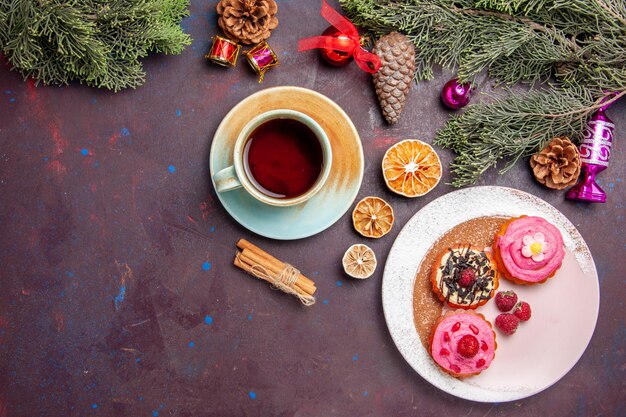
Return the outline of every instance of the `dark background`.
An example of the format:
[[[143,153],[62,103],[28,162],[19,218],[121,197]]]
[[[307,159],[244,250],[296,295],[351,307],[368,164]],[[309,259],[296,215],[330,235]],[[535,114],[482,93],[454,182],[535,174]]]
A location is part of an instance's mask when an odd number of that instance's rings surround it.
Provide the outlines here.
[[[328,25],[319,15],[320,2],[310,0],[279,1],[280,24],[269,40],[282,61],[260,85],[243,59],[235,69],[223,69],[202,59],[216,30],[215,1],[194,1],[183,26],[195,41],[181,56],[152,56],[144,61],[148,74],[145,86],[116,94],[74,84],[68,87],[36,87],[2,60],[0,86],[0,417],[37,416],[388,416],[418,415],[483,416],[626,416],[624,381],[624,286],[626,245],[624,230],[624,140],[626,136],[626,101],[615,104],[608,113],[617,126],[611,165],[599,178],[609,197],[605,205],[591,205],[565,201],[563,192],[550,191],[535,182],[525,160],[503,177],[491,171],[479,183],[514,187],[541,197],[562,211],[577,227],[593,252],[601,287],[600,315],[594,337],[579,363],[558,384],[526,400],[500,404],[483,404],[457,399],[427,384],[401,357],[390,338],[383,317],[380,294],[383,266],[389,249],[405,222],[430,200],[452,191],[448,169],[451,153],[438,149],[446,168],[441,184],[424,198],[408,199],[386,191],[379,166],[386,148],[404,138],[418,138],[430,143],[451,114],[439,104],[439,91],[453,73],[438,73],[435,79],[413,87],[401,121],[391,128],[382,119],[368,74],[353,64],[338,70],[321,63],[316,52],[296,52],[297,39],[320,34]],[[337,102],[353,120],[361,136],[365,157],[364,179],[358,198],[377,194],[392,203],[397,222],[390,234],[379,240],[367,240],[354,233],[348,212],[329,229],[311,238],[290,242],[272,241],[252,234],[229,217],[218,201],[209,180],[208,158],[211,139],[220,120],[238,101],[261,89],[282,85],[296,85],[316,90]],[[317,282],[318,303],[309,309],[231,266],[235,241],[243,236],[293,264]],[[345,276],[339,262],[346,248],[357,241],[371,245],[379,259],[379,267],[371,279],[359,283]],[[478,87],[482,93],[492,90],[487,80]]]

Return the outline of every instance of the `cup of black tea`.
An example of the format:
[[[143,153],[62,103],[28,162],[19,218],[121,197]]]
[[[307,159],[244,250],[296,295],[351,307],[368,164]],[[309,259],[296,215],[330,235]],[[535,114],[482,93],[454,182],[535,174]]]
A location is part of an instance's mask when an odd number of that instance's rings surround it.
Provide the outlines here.
[[[213,177],[217,192],[226,192],[243,187],[248,193],[261,202],[275,206],[291,206],[303,203],[312,197],[322,188],[330,173],[332,161],[332,151],[329,139],[319,124],[306,114],[294,110],[280,109],[266,112],[257,116],[245,125],[236,139],[233,152],[233,165],[216,173]]]

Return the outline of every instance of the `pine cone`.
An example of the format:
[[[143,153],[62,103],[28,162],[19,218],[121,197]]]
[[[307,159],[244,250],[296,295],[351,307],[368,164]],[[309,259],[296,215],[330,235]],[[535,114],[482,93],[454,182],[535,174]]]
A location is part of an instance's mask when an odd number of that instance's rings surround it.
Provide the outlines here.
[[[537,181],[549,188],[560,190],[572,185],[576,182],[580,173],[580,161],[578,149],[567,137],[556,137],[540,152],[531,157],[530,164]]]
[[[278,10],[275,0],[221,0],[217,5],[216,9],[219,16],[218,24],[227,36],[245,44],[255,44],[269,38],[272,30],[278,26],[278,20],[275,16]]]
[[[415,69],[415,50],[413,45],[406,36],[396,32],[392,32],[380,38],[376,43],[372,51],[381,58],[381,68],[373,76],[374,86],[385,118],[388,123],[393,124],[397,122],[405,104],[411,85]]]

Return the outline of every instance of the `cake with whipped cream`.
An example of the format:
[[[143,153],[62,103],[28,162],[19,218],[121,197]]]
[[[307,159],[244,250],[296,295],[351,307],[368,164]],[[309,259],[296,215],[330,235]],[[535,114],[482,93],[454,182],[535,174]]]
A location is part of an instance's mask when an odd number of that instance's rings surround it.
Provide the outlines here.
[[[488,368],[494,359],[497,346],[495,333],[491,325],[482,315],[469,310],[450,311],[441,317],[436,323],[431,334],[430,343],[430,353],[436,364],[446,372],[456,377],[462,378],[476,375]]]
[[[548,278],[552,277],[561,266],[565,254],[563,238],[559,230],[545,219],[535,216],[523,216],[513,219],[504,224],[496,234],[493,246],[495,259],[501,272],[504,277],[516,283],[530,285],[545,282]]]
[[[491,255],[483,250],[467,244],[458,244],[448,248],[438,256],[431,269],[431,277],[432,289],[440,300],[455,308],[474,309],[486,303],[493,295],[498,286],[498,274],[497,269],[492,262]]]

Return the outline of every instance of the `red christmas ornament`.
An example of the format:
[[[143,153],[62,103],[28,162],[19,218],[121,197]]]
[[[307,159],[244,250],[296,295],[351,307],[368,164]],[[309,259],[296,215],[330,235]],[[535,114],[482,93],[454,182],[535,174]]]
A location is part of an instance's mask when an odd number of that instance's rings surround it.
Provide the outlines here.
[[[473,90],[470,83],[460,84],[456,78],[447,82],[442,89],[441,98],[445,106],[453,110],[456,110],[466,106],[469,102]]]
[[[319,50],[321,57],[329,64],[338,67],[347,65],[353,58],[353,51],[348,51],[346,52],[334,49],[324,48]],[[322,34],[322,36],[334,38],[336,43],[347,48],[352,44],[352,40],[346,35],[333,26],[329,26]]]
[[[337,32],[332,31],[330,35],[326,33],[332,29],[330,28],[324,32],[325,36],[318,36],[299,40],[298,50],[303,51],[311,49],[322,49],[322,55],[326,60],[325,53],[328,57],[331,64],[341,66],[347,64],[352,57],[362,70],[371,73],[376,73],[379,69],[381,64],[380,59],[377,55],[366,51],[361,45],[361,39],[359,36],[357,28],[345,17],[328,5],[326,1],[322,0],[321,16],[328,21]],[[347,54],[348,60],[344,62],[345,58],[337,53]]]

